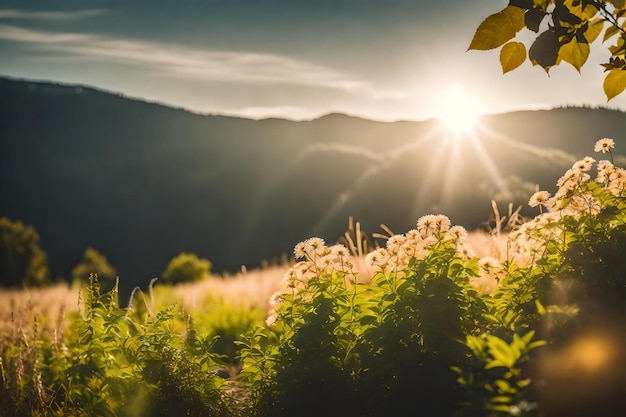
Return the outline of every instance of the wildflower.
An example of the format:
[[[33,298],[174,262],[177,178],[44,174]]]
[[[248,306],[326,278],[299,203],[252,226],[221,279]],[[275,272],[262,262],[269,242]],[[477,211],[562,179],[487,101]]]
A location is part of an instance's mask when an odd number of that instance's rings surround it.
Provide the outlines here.
[[[609,178],[611,173],[614,172],[615,168],[614,166],[610,161],[606,160],[602,160],[598,162],[597,170],[598,168],[598,175],[596,180],[601,183],[602,183],[606,182]]]
[[[272,327],[276,322],[278,318],[278,312],[273,310],[269,312],[268,316],[265,321],[267,327]]]
[[[501,270],[502,267],[498,260],[494,258],[490,257],[484,257],[486,258],[482,258],[479,262],[479,266],[488,273]]]
[[[591,170],[592,166],[592,165],[595,161],[596,160],[590,157],[586,157],[583,159],[578,161],[573,164],[572,168],[574,171],[585,172]]]
[[[594,151],[596,152],[600,152],[605,153],[610,152],[610,149],[613,149],[615,144],[613,139],[608,138],[604,138],[597,141],[594,147]]]
[[[284,295],[281,291],[280,291],[273,293],[270,297],[269,301],[269,305],[273,308],[276,308],[282,303]]]
[[[387,242],[387,250],[391,252],[397,253],[400,249],[407,239],[406,236],[402,235],[394,235],[389,238]]]
[[[542,206],[545,207],[547,202],[550,197],[551,196],[549,192],[545,191],[538,191],[531,196],[528,203],[530,207]]]
[[[308,239],[304,242],[304,250],[309,257],[313,258],[317,253],[320,250],[324,247],[325,243],[326,242],[322,239],[317,237],[313,237]]]
[[[331,252],[331,254],[335,256],[340,261],[347,261],[349,257],[350,254],[348,250],[345,246],[341,244],[336,244],[338,245],[335,245],[330,248]]]
[[[612,172],[609,176],[609,183],[606,189],[614,195],[617,195],[623,192],[626,186],[626,172],[623,168],[619,168]]]
[[[440,214],[441,215],[427,215],[423,216],[418,220],[417,225],[417,229],[422,237],[425,238],[441,232],[445,232],[449,230],[451,223],[448,217]]]
[[[294,249],[294,254],[296,259],[300,259],[305,257],[306,255],[305,249],[306,247],[306,243],[307,242],[303,241],[297,244]]]
[[[457,225],[450,228],[449,232],[448,230],[448,235],[455,240],[456,240],[457,244],[462,244],[466,242],[468,237],[468,233],[466,229],[464,227],[460,226]]]
[[[436,226],[436,220],[434,215],[426,215],[419,218],[417,224],[417,229],[423,238],[427,237],[433,234]]]
[[[446,216],[441,214],[435,216],[435,223],[437,227],[437,232],[442,233],[447,232],[450,228],[451,227],[451,223],[450,219]]]
[[[585,172],[573,169],[569,169],[557,182],[557,186],[561,188],[560,192],[565,192],[573,190],[581,184],[586,182],[590,180],[590,175]]]
[[[405,235],[407,239],[408,242],[415,243],[421,240],[421,236],[418,230],[416,229],[410,229]]]
[[[386,263],[387,259],[387,255],[386,250],[380,248],[371,252],[366,256],[365,261],[366,265],[370,267],[379,267]]]
[[[464,243],[457,246],[457,251],[463,258],[468,259],[475,257],[475,253],[470,245],[466,243]]]

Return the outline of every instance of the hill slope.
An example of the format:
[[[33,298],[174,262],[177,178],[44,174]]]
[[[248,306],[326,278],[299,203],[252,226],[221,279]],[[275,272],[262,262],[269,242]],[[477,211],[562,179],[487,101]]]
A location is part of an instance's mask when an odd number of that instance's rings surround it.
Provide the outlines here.
[[[95,246],[118,268],[124,286],[141,285],[161,273],[167,262],[181,251],[191,251],[210,259],[218,271],[236,270],[243,264],[250,266],[290,251],[296,242],[316,234],[333,242],[344,232],[349,214],[355,216],[370,231],[378,231],[381,222],[396,230],[409,230],[420,215],[438,211],[449,215],[454,222],[473,229],[490,216],[490,199],[525,203],[536,185],[550,189],[573,160],[591,153],[596,138],[613,137],[622,153],[626,120],[625,113],[606,109],[569,108],[485,116],[477,140],[454,140],[433,121],[384,123],[335,114],[304,122],[270,119],[258,121],[222,116],[205,116],[83,87],[0,78],[0,215],[36,226],[50,259],[53,274],[67,276],[87,245]]]

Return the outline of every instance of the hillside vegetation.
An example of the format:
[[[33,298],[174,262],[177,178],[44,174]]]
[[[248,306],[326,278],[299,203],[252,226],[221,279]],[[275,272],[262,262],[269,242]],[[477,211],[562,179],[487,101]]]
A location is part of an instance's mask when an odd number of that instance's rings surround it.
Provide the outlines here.
[[[513,229],[504,242],[491,241],[493,253],[475,252],[467,231],[442,214],[421,216],[413,229],[386,237],[384,246],[370,248],[363,258],[353,256],[348,248],[361,247],[348,233],[345,246],[311,236],[294,247],[295,262],[279,281],[275,273],[255,278],[255,295],[276,290],[265,305],[249,295],[234,303],[228,278],[215,287],[210,280],[184,286],[151,286],[133,291],[127,307],[120,306],[117,286],[102,294],[96,276],[83,288],[73,309],[53,301],[54,311],[37,311],[37,302],[11,303],[10,318],[3,321],[0,349],[0,396],[3,416],[107,415],[116,416],[362,416],[398,415],[459,416],[621,416],[626,405],[626,348],[623,337],[626,327],[623,249],[626,244],[626,171],[614,164],[614,140],[603,137],[594,147],[603,160],[586,157],[577,161],[557,180],[557,192],[536,191],[527,202],[538,213],[528,221],[514,216],[508,224]],[[244,283],[250,292],[245,275],[229,282]],[[27,299],[22,292],[12,292],[8,297]],[[484,250],[485,239],[474,244]]]

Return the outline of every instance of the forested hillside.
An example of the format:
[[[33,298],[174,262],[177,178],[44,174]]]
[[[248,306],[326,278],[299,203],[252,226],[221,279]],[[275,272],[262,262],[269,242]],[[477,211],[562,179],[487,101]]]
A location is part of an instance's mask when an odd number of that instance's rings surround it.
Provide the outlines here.
[[[525,204],[535,188],[554,189],[553,181],[574,161],[585,154],[599,137],[613,137],[619,144],[626,129],[626,114],[617,110],[582,108],[566,108],[485,116],[475,138],[454,138],[435,121],[384,123],[334,113],[312,121],[258,120],[196,114],[89,88],[3,78],[0,87],[0,215],[32,225],[39,231],[42,247],[48,254],[53,277],[67,276],[87,246],[98,248],[117,267],[123,287],[146,284],[152,278],[160,275],[169,260],[182,251],[194,252],[211,260],[215,271],[236,271],[243,263],[249,267],[290,252],[296,242],[317,234],[332,242],[346,231],[348,216],[354,216],[368,232],[378,231],[382,222],[394,230],[408,230],[420,215],[441,212],[470,229],[480,226],[491,214],[490,202]]]

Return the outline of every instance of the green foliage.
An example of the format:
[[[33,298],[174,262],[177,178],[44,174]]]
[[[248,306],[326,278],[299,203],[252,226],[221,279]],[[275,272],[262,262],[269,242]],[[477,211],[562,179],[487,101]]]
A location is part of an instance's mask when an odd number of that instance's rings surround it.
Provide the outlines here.
[[[72,269],[71,273],[72,281],[80,283],[88,283],[91,275],[95,273],[98,277],[98,280],[103,290],[108,290],[112,289],[117,278],[117,272],[115,268],[109,264],[107,258],[95,249],[89,246],[84,252],[82,260]]]
[[[483,373],[484,368],[466,370],[469,353],[462,340],[490,340],[488,352],[492,353],[494,340],[510,346],[491,334],[498,333],[511,340],[511,348],[496,352],[496,356],[508,382],[523,385],[526,378],[519,369],[525,353],[538,344],[521,349],[518,345],[531,343],[532,333],[520,339],[516,332],[532,323],[532,318],[521,317],[527,297],[515,297],[523,283],[511,284],[495,295],[481,295],[471,281],[485,272],[478,260],[465,254],[463,228],[450,228],[446,216],[425,216],[418,224],[418,230],[390,238],[386,249],[380,249],[367,256],[370,264],[379,269],[369,284],[358,282],[343,247],[326,248],[314,237],[295,249],[301,251],[306,260],[297,264],[286,276],[286,288],[275,296],[276,306],[269,321],[273,330],[259,328],[250,335],[249,342],[242,344],[243,378],[252,389],[253,409],[257,415],[288,416],[311,416],[328,414],[345,416],[412,415],[448,415],[465,410],[479,401],[469,385],[458,384],[454,371]],[[486,407],[486,403],[501,394],[492,390],[480,395],[482,412],[496,407]],[[514,404],[523,391],[520,386],[520,395],[498,403],[500,407]],[[276,343],[269,343],[275,331],[279,337]]]
[[[524,28],[537,34],[528,51],[528,58],[533,65],[539,65],[548,73],[551,67],[565,61],[580,71],[587,61],[592,44],[606,27],[602,42],[613,40],[613,45],[606,47],[612,56],[607,63],[602,64],[607,74],[604,81],[603,88],[608,100],[622,93],[626,87],[626,19],[625,1],[616,0],[511,0],[503,10],[487,17],[478,27],[468,49],[487,50],[501,47],[500,60],[504,74],[518,67],[526,60],[526,47],[520,42],[509,42]]]
[[[81,312],[72,318],[67,343],[40,338],[35,327],[30,336],[19,337],[0,351],[3,367],[0,395],[11,416],[51,416],[74,415],[123,416],[145,415],[150,416],[226,416],[227,406],[236,411],[236,406],[228,394],[229,382],[215,374],[223,365],[219,355],[212,352],[214,340],[197,334],[190,323],[182,333],[174,332],[174,313],[170,308],[140,317],[117,305],[117,287],[102,295],[97,277],[92,275],[88,286],[81,291]]]
[[[162,274],[163,279],[166,283],[173,284],[197,281],[207,276],[211,269],[212,265],[210,261],[203,258],[199,258],[195,253],[185,253],[183,252],[171,260]]]
[[[39,236],[33,227],[25,225],[21,222],[2,217],[0,221],[0,285],[15,287],[20,285],[37,286],[49,282],[49,272],[46,255],[39,245]]]

